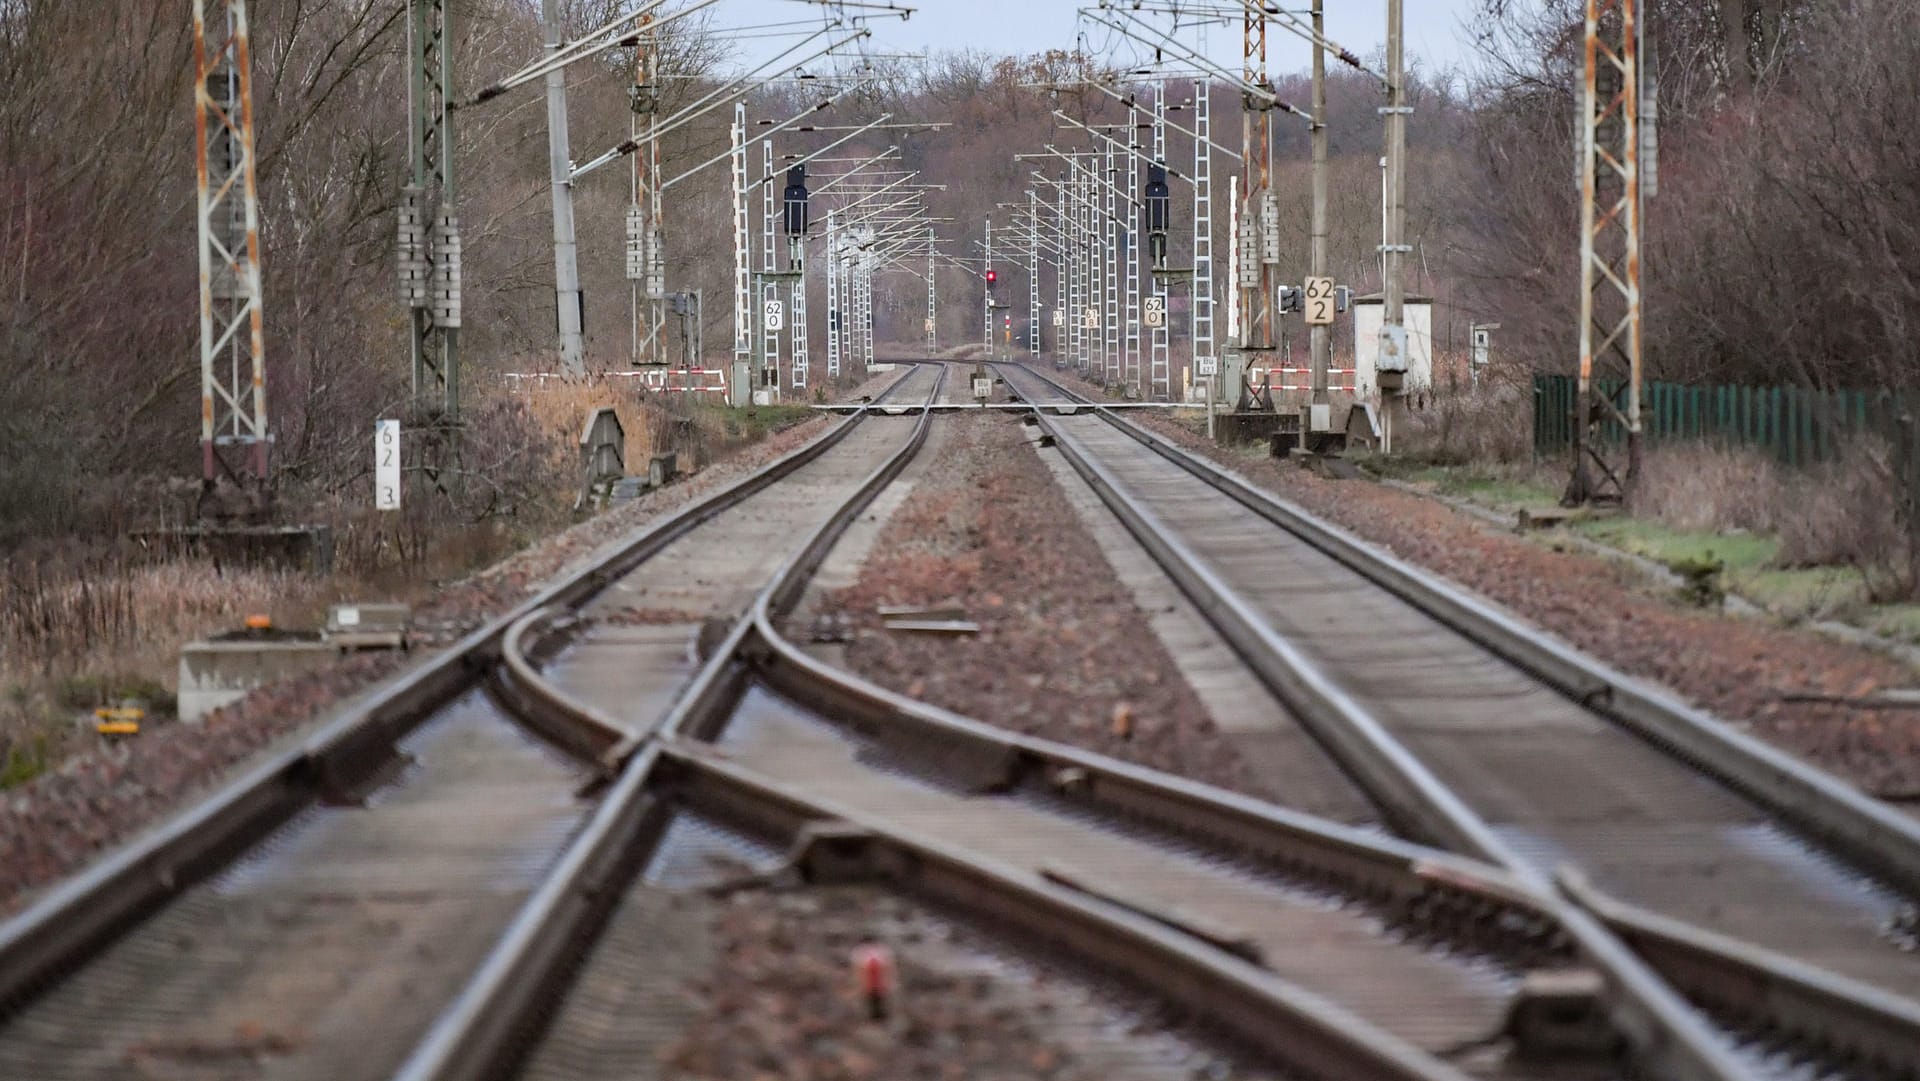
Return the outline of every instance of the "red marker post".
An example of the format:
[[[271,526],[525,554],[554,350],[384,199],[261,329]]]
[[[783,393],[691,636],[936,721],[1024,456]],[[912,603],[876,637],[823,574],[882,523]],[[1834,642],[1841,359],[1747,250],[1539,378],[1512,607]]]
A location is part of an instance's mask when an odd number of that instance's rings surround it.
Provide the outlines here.
[[[852,956],[855,976],[860,995],[867,1005],[868,1015],[871,1020],[879,1021],[887,1019],[895,982],[894,962],[890,952],[886,947],[876,944],[865,944],[855,949]]]

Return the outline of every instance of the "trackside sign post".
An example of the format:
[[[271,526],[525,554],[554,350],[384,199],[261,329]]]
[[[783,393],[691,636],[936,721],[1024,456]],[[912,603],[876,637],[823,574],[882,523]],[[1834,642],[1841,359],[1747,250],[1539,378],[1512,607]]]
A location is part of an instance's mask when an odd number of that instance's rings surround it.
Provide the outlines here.
[[[400,422],[397,418],[376,420],[374,473],[376,510],[391,511],[400,509],[401,472]]]

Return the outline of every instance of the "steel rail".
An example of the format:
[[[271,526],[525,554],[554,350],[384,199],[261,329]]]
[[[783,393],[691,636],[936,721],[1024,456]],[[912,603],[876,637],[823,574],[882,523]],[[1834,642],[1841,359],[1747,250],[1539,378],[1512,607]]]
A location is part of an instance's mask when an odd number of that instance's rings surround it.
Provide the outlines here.
[[[1351,1080],[1466,1081],[1469,1076],[1253,962],[1149,918],[1050,881],[1040,873],[991,860],[760,777],[697,742],[671,740],[659,752],[674,766],[682,799],[719,820],[750,821],[758,830],[793,839],[795,867],[808,879],[878,878],[903,891],[957,907],[1152,986],[1160,995],[1200,1011],[1210,1025],[1226,1030],[1239,1042],[1314,1076]],[[832,830],[810,834],[808,825],[833,823]]]
[[[612,545],[589,565],[563,574],[539,593],[473,631],[442,653],[353,697],[304,739],[267,757],[143,835],[110,852],[79,873],[59,883],[0,925],[0,1012],[12,1012],[27,998],[194,884],[214,873],[309,805],[330,794],[348,794],[369,781],[393,758],[396,744],[448,702],[480,681],[498,660],[507,634],[537,612],[577,607],[673,541],[821,456],[847,436],[865,415],[853,415],[805,445]]]
[[[758,808],[746,817],[763,830],[789,834],[805,821],[859,822],[859,817],[785,791],[776,783],[692,750],[718,735],[749,682],[758,678],[790,691],[795,658],[817,665],[773,630],[773,620],[791,610],[846,527],[905,465],[904,457],[882,466],[851,501],[785,564],[706,663],[692,690],[661,724],[658,738],[627,766],[596,825],[581,835],[573,857],[515,922],[515,928],[399,1076],[403,1081],[474,1081],[497,1074],[587,936],[594,920],[619,891],[611,875],[627,873],[633,862],[611,854],[640,834],[638,810],[620,812],[617,805],[649,806],[649,783],[681,792],[694,781],[696,803],[740,817],[742,798]],[[911,865],[911,880],[884,876],[967,908],[1006,918],[1037,933],[1066,933],[1086,953],[1194,1006],[1281,1059],[1326,1068],[1330,1076],[1458,1081],[1457,1071],[1271,972],[1142,915],[1059,884],[862,820],[859,831],[893,855],[878,862],[896,871]],[[1232,838],[1235,850],[1307,858],[1322,876],[1383,904],[1457,912],[1460,919],[1549,932],[1524,912],[1525,892],[1491,868],[1319,822],[1242,797],[1037,740],[1024,739],[951,715],[932,715],[907,702],[889,718],[906,729],[928,720],[947,750],[970,754],[988,770],[1020,759],[1060,780],[1074,774],[1099,804]],[[592,707],[535,677],[530,683],[558,720],[593,733],[605,728]],[[871,713],[872,695],[887,693],[822,666],[826,679],[807,686],[812,701],[835,703],[852,687],[858,713]],[[934,413],[930,402],[921,415],[916,445]],[[664,780],[651,774],[669,761],[678,767]]]
[[[1758,1019],[1809,1044],[1839,1049],[1838,1058],[1889,1064],[1890,1076],[1920,1076],[1920,1046],[1920,1005],[1866,984],[1815,968],[1771,950],[1687,925],[1608,897],[1570,869],[1561,869],[1550,889],[1616,943],[1627,944],[1670,985],[1737,1018]],[[1085,406],[1111,426],[1461,634],[1583,705],[1611,718],[1605,703],[1625,699],[1638,711],[1673,707],[1658,727],[1699,725],[1746,745],[1758,743],[1561,645],[1532,636],[1516,619],[1453,587],[1420,575],[1411,566],[1143,429],[1042,373],[1011,365]],[[1306,673],[1276,673],[1275,691],[1308,722],[1371,794],[1395,815],[1416,814],[1421,832],[1438,837],[1457,832],[1470,837],[1477,819],[1393,738],[1362,715],[1352,726],[1325,702],[1289,693],[1293,684],[1312,681],[1311,665]],[[1158,562],[1165,553],[1186,559],[1162,567],[1264,679],[1275,655],[1258,656],[1258,641],[1220,616],[1236,609],[1230,597],[1207,587],[1212,577],[1066,433],[1045,420],[1046,410],[1034,410],[1067,458]],[[1796,793],[1834,786],[1853,796],[1835,817],[1850,817],[1863,798],[1839,782],[1764,746],[1767,761],[1801,776],[1791,784]],[[1577,673],[1580,683],[1549,678],[1524,661],[1537,651],[1555,661],[1553,671],[1563,679]],[[1761,806],[1797,824],[1802,821],[1791,801],[1761,800]],[[1493,861],[1524,875],[1524,864],[1508,852]],[[1622,725],[1672,750],[1674,745],[1621,718]],[[1920,832],[1913,822],[1901,818],[1893,827],[1902,837]],[[1688,747],[1716,745],[1710,730],[1685,743]],[[1436,788],[1447,797],[1422,808],[1419,799]],[[1682,753],[1682,759],[1723,780],[1727,776]],[[1418,768],[1412,776],[1397,771],[1410,761]],[[1889,848],[1901,852],[1907,843],[1896,840]],[[1543,879],[1528,875],[1537,891]]]
[[[512,675],[527,706],[542,715],[541,727],[576,732],[560,745],[584,751],[615,777],[600,806],[470,980],[437,1019],[395,1075],[396,1081],[472,1081],[497,1076],[528,1038],[561,978],[610,910],[664,819],[662,806],[652,793],[659,756],[657,740],[636,744],[624,760],[614,761],[607,751],[626,741],[626,734],[600,711],[540,677],[533,661],[522,656]],[[752,619],[743,616],[713,650],[657,728],[668,735],[702,727],[732,708],[748,675]],[[930,427],[930,405],[937,400],[947,374],[942,367],[913,431],[897,451],[875,469],[756,595],[764,600],[795,566],[819,556],[918,453]]]
[[[1044,415],[1035,416],[1074,469],[1267,686],[1288,705],[1398,825],[1502,867],[1523,879],[1605,981],[1609,1011],[1616,1028],[1660,1077],[1731,1081],[1745,1074],[1735,1057],[1679,996],[1589,914],[1555,895],[1546,879],[1521,858],[1422,763],[1303,652],[1274,632],[1235,590],[1222,581],[1067,432]]]
[[[1885,806],[1835,777],[1678,700],[1674,695],[1634,678],[1529,627],[1510,614],[1273,495],[1114,414],[1101,403],[1087,402],[1097,414],[1121,431],[1244,506],[1573,701],[1639,735],[1739,791],[1802,831],[1911,893],[1920,894],[1920,821]]]

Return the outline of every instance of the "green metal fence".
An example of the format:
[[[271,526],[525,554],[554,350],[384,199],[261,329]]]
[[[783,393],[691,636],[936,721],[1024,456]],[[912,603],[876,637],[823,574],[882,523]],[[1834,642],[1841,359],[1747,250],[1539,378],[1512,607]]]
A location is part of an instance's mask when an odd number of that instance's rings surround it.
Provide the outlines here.
[[[1795,387],[1694,386],[1655,382],[1643,384],[1642,419],[1648,445],[1669,441],[1695,440],[1762,449],[1784,464],[1795,467],[1836,458],[1852,437],[1866,432],[1891,437],[1900,431],[1904,405],[1900,397],[1886,391],[1824,390]],[[1568,375],[1536,374],[1534,378],[1534,445],[1536,454],[1549,455],[1568,450],[1575,422],[1577,379]],[[1609,441],[1624,440],[1624,428],[1610,420],[1600,426],[1600,437]],[[1602,383],[1602,389],[1613,393],[1619,385]]]

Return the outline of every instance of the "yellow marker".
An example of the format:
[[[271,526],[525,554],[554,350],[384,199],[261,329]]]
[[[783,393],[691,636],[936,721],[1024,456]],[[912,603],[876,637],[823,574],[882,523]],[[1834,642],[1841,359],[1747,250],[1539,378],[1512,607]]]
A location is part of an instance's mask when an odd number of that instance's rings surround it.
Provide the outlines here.
[[[143,709],[131,707],[124,708],[99,708],[94,711],[96,718],[96,733],[103,735],[131,735],[138,734],[140,730],[140,723],[145,714]]]

